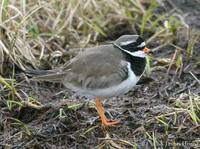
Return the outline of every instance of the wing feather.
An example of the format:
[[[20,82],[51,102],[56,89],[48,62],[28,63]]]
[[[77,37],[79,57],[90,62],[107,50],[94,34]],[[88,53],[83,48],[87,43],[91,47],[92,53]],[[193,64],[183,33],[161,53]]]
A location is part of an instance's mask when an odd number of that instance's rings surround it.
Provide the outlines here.
[[[59,69],[49,71],[45,74],[43,71],[43,75],[36,76],[32,79],[37,80],[53,81],[60,82],[60,81],[66,86],[72,86],[85,89],[94,89],[107,88],[115,85],[120,83],[128,78],[128,72],[126,59],[120,50],[115,51],[117,50],[111,45],[106,45],[108,46],[101,46],[94,48],[86,49],[86,52],[82,52],[70,61],[63,67]]]
[[[94,51],[91,50],[84,55],[79,55],[76,59],[76,60],[71,63],[70,72],[66,77],[66,78],[65,82],[69,83],[74,86],[76,87],[88,89],[95,89],[106,88],[120,83],[128,78],[128,74],[127,63],[121,52],[116,52],[116,49],[108,48],[111,50],[109,50],[104,47],[105,48],[98,49]]]

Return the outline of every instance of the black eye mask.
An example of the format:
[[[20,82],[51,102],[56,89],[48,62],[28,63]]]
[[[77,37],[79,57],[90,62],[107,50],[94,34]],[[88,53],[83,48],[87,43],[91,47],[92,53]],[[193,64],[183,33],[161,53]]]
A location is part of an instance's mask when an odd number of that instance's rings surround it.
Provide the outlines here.
[[[119,45],[120,47],[128,51],[133,52],[142,50],[146,47],[145,46],[141,47],[137,47],[140,45],[145,41],[140,37],[138,37],[136,41],[126,45]]]

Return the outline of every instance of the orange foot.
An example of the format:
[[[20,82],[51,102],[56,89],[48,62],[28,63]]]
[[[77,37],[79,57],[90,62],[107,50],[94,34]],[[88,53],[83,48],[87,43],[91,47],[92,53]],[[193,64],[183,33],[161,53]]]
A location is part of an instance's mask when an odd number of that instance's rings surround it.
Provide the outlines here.
[[[119,121],[115,120],[108,120],[105,115],[105,111],[99,98],[97,97],[95,101],[97,110],[99,114],[102,124],[102,125],[107,126],[114,125],[119,123]]]

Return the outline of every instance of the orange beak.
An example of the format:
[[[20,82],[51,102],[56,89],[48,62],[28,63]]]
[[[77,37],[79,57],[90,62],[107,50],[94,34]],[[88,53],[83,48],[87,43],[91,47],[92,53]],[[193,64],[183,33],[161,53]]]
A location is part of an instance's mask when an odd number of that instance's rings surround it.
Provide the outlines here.
[[[143,49],[144,53],[148,54],[151,50],[148,48],[146,47]]]

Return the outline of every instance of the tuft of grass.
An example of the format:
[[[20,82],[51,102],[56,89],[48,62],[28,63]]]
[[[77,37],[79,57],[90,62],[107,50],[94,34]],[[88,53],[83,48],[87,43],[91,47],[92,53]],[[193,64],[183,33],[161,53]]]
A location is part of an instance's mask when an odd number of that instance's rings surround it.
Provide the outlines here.
[[[100,38],[108,37],[111,31],[115,31],[115,27],[121,24],[126,24],[131,27],[130,33],[135,32],[137,35],[137,28],[140,28],[140,34],[143,35],[147,31],[151,31],[155,38],[160,35],[166,33],[166,29],[161,23],[169,17],[165,14],[157,14],[153,11],[159,6],[157,0],[151,0],[144,5],[142,1],[138,0],[135,1],[111,0],[105,6],[105,1],[94,1],[88,0],[84,1],[80,0],[68,1],[61,0],[47,1],[12,1],[12,2],[4,0],[1,6],[1,21],[2,21],[0,29],[5,31],[1,32],[1,34],[4,38],[0,40],[0,57],[4,57],[1,61],[1,71],[6,68],[4,64],[6,56],[10,62],[15,64],[19,68],[23,70],[34,68],[38,68],[46,66],[46,64],[51,65],[56,58],[52,57],[51,53],[56,51],[65,52],[65,47],[75,48],[80,47],[84,47],[88,44],[92,44]],[[121,29],[123,30],[123,25]]]
[[[176,73],[180,72],[179,73],[179,77],[181,75],[183,67],[183,58],[181,53],[180,51],[177,53],[177,57],[175,63],[176,69]]]
[[[11,92],[11,97],[12,99],[10,100],[15,100],[15,96],[16,96],[18,100],[22,101],[22,98],[21,97],[15,88],[14,83],[15,82],[14,79],[8,79],[7,80],[1,76],[0,77],[0,85],[1,83],[4,87],[5,88],[9,89]],[[10,80],[11,82],[12,83],[7,82]]]
[[[194,47],[197,41],[198,37],[199,36],[193,35],[191,35],[193,36],[189,39],[186,50],[187,59],[191,59],[193,55]],[[193,30],[192,32],[194,32]]]
[[[146,59],[147,62],[145,71],[146,71],[147,76],[150,77],[151,72],[152,70],[151,65],[151,61],[153,59],[149,56],[147,56]]]
[[[199,115],[200,109],[200,96],[193,94],[189,92],[187,95],[187,100],[181,101],[181,99],[176,99],[175,106],[176,107],[172,108],[173,112],[163,114],[159,115],[156,117],[154,118],[160,123],[158,124],[162,125],[166,127],[169,127],[169,123],[171,120],[171,116],[173,116],[173,121],[172,121],[174,126],[179,124],[177,122],[179,116],[183,114],[186,119],[189,115],[190,119],[190,121],[188,121],[192,123],[192,125],[197,125],[197,127],[200,123],[200,119]]]
[[[170,20],[166,22],[167,24],[166,25],[170,32],[174,35],[176,35],[177,29],[182,25],[180,21],[176,21],[178,20],[174,17],[176,16],[170,16],[169,19]]]
[[[15,118],[10,118],[12,117],[8,118],[14,122],[10,123],[15,126],[17,126],[21,128],[22,132],[24,132],[26,135],[31,136],[32,134],[31,129],[27,127],[27,125],[21,121]]]
[[[11,111],[16,108],[18,108],[20,110],[23,106],[23,104],[21,102],[13,100],[7,100],[7,106],[10,111]]]
[[[195,125],[199,126],[200,124],[200,119],[199,114],[200,110],[199,105],[200,107],[200,97],[196,96],[197,97],[193,97],[192,95],[189,95],[189,107],[188,112],[191,118]]]
[[[151,2],[149,8],[145,11],[147,12],[142,12],[144,13],[142,19],[140,29],[140,34],[143,35],[144,33],[145,27],[148,26],[147,23],[152,23],[151,17],[152,19],[153,15],[153,10],[158,6],[156,0],[151,0]],[[158,20],[155,21],[153,22],[158,22],[156,21]],[[155,26],[155,23],[154,24],[153,26]],[[141,5],[140,9],[142,7]],[[160,16],[159,18],[161,18]]]

